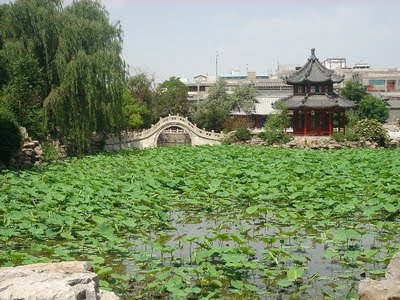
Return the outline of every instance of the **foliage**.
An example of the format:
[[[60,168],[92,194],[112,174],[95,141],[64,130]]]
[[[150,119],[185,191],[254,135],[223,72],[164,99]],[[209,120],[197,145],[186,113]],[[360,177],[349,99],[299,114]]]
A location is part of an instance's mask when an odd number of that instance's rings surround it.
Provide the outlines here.
[[[361,119],[357,111],[352,109],[347,111],[346,112],[346,129],[352,129],[358,122]]]
[[[122,127],[122,94],[125,75],[123,62],[121,58],[122,33],[119,24],[114,25],[110,24],[106,10],[96,1],[85,0],[75,1],[64,9],[61,0],[18,0],[13,3],[2,7],[2,16],[0,26],[1,43],[0,48],[0,60],[6,68],[7,80],[4,84],[6,101],[21,125],[25,125],[32,136],[43,136],[48,133],[65,140],[77,153],[89,150],[92,132],[113,132]]]
[[[46,143],[42,143],[43,155],[43,161],[46,162],[56,162],[60,160],[60,154],[57,148],[50,142],[44,142]]]
[[[252,86],[243,84],[236,87],[235,88],[233,93],[230,99],[231,104],[230,105],[230,110],[233,111],[244,111],[245,113],[249,113],[254,111],[255,105],[258,102],[256,98],[257,94],[257,93],[256,89]]]
[[[334,132],[332,135],[332,139],[337,142],[339,143],[347,141],[353,142],[357,142],[360,141],[360,137],[358,133],[353,130],[353,128],[349,128],[345,133],[341,132]]]
[[[217,132],[223,131],[224,127],[225,121],[229,115],[227,113],[222,107],[214,106],[209,105],[209,103],[202,103],[196,112],[194,118],[196,125],[201,128],[204,128],[209,131],[213,130]]]
[[[195,122],[199,126],[208,130],[213,130],[219,132],[224,129],[224,125],[229,119],[231,112],[236,111],[242,111],[249,112],[253,111],[256,103],[257,103],[256,96],[256,91],[252,86],[246,85],[241,85],[236,87],[232,95],[228,94],[227,83],[223,79],[218,79],[215,84],[212,85],[209,90],[209,95],[205,102],[201,104],[194,116]],[[232,130],[232,129],[228,121],[226,130]]]
[[[375,149],[347,149],[332,151],[317,151],[255,147],[203,147],[159,148],[113,154],[102,154],[81,159],[70,159],[59,164],[43,166],[39,169],[2,172],[0,178],[0,266],[7,266],[49,261],[84,259],[91,261],[100,277],[101,286],[134,293],[133,298],[151,299],[162,298],[275,299],[279,297],[298,299],[331,298],[344,299],[361,276],[374,277],[382,273],[393,254],[400,250],[397,238],[400,232],[398,219],[400,182],[396,179],[400,171],[399,150]]]
[[[270,130],[272,131],[264,131],[259,134],[259,137],[263,139],[270,145],[279,144],[283,144],[287,143],[292,139],[291,136],[284,132],[280,131],[274,131]]]
[[[22,141],[21,133],[18,125],[12,113],[0,108],[0,142],[1,140],[0,147],[0,159],[3,163],[7,164],[13,153],[14,153],[20,149]]]
[[[235,137],[236,137],[238,141],[247,141],[251,139],[251,134],[248,128],[241,127],[237,129],[235,133]]]
[[[374,119],[382,123],[385,123],[389,116],[389,110],[385,103],[374,96],[372,95],[368,95],[363,97],[359,104],[358,108],[358,112],[361,119]]]
[[[131,93],[132,97],[138,101],[139,103],[144,105],[147,109],[151,110],[154,96],[154,92],[153,88],[154,84],[154,78],[150,78],[146,73],[141,72],[133,76],[128,78],[126,85]]]
[[[372,119],[362,119],[364,120],[360,120],[354,128],[354,132],[359,136],[364,139],[368,141],[375,142],[380,146],[387,146],[387,145],[389,141],[389,137],[387,131],[382,125],[381,123],[376,120]]]
[[[127,129],[138,129],[145,128],[150,126],[152,121],[152,116],[150,110],[141,102],[133,98],[129,90],[127,89],[124,90],[123,99],[124,125],[122,126]]]
[[[360,137],[358,133],[353,130],[353,128],[350,128],[346,130],[345,135],[346,140],[352,142],[356,142],[360,141],[361,138]]]
[[[264,127],[266,131],[283,131],[289,126],[290,118],[287,109],[282,101],[279,101],[275,103],[276,112],[269,115],[265,124]]]
[[[0,104],[8,110],[11,111],[16,118],[17,123],[21,126],[25,127],[33,138],[43,137],[44,131],[42,110],[41,110],[43,99],[44,79],[42,71],[39,66],[38,62],[33,56],[26,54],[17,58],[13,61],[9,63],[8,75],[9,79],[4,88],[5,94],[4,98]]]
[[[170,79],[163,82],[158,86],[154,99],[153,110],[155,118],[165,117],[169,115],[169,114],[174,115],[178,114],[182,116],[188,116],[189,109],[188,92],[188,87],[176,77],[171,77]]]
[[[342,143],[340,142],[344,142],[346,141],[346,137],[344,133],[342,132],[334,132],[332,135],[332,139],[337,142]]]
[[[366,87],[359,83],[352,81],[347,81],[345,85],[345,87],[340,90],[340,94],[344,97],[348,99],[357,103],[359,103],[362,99],[364,97],[368,95]]]
[[[289,126],[290,118],[287,109],[281,100],[275,103],[276,112],[269,115],[265,124],[264,125],[264,131],[259,136],[268,142],[269,145],[276,144],[283,144],[288,142],[292,139],[284,130]]]

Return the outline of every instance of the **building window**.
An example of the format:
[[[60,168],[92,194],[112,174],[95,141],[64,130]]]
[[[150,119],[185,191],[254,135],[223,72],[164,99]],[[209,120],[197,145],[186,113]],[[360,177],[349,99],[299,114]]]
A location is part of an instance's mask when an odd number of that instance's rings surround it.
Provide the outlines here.
[[[385,80],[369,80],[369,85],[373,85],[374,86],[378,85],[382,85],[384,86],[385,84]]]
[[[199,91],[204,92],[205,92],[206,88],[205,90],[205,86],[200,86],[200,87]]]
[[[311,94],[312,93],[315,93],[316,91],[316,86],[312,85],[310,89]]]

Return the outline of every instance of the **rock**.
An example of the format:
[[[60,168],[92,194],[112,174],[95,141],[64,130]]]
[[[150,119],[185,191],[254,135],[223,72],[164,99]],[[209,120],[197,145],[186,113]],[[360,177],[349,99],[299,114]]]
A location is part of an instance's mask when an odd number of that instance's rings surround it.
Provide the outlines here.
[[[42,154],[43,156],[43,151],[41,147],[39,146],[38,146],[34,148],[34,150],[36,153],[36,154],[41,156]]]
[[[29,149],[34,149],[36,146],[37,145],[33,142],[27,142],[23,144],[22,148]]]
[[[112,292],[104,291],[105,290],[100,290],[98,296],[99,294],[99,300],[119,300],[119,297],[117,296]]]
[[[92,272],[91,265],[87,262],[72,261],[74,262],[49,263],[45,263],[22,266],[10,268],[0,268],[0,300],[17,300],[15,299],[24,300],[51,300],[81,299],[92,300],[117,300],[120,298],[112,293],[99,290],[98,285],[98,279],[96,274]]]
[[[385,278],[379,281],[373,280],[369,278],[362,280],[359,284],[358,290],[359,300],[389,300],[400,299],[400,253],[396,253],[393,257],[389,265],[385,274]]]
[[[24,140],[28,140],[29,138],[29,136],[27,132],[26,128],[22,127],[20,127],[20,132],[23,139]]]

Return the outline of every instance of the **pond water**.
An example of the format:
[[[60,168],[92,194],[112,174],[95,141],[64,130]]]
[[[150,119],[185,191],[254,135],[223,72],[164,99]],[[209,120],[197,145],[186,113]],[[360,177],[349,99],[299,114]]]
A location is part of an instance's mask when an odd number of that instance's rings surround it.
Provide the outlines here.
[[[328,238],[323,231],[319,231],[305,223],[304,226],[295,226],[277,223],[267,216],[256,216],[244,219],[238,219],[231,216],[192,214],[181,211],[169,214],[172,228],[151,233],[146,239],[138,236],[132,238],[133,245],[130,249],[136,254],[136,260],[124,260],[127,273],[138,272],[138,267],[136,263],[140,260],[142,268],[144,262],[154,262],[161,267],[181,267],[192,269],[206,261],[216,265],[222,270],[232,269],[236,269],[242,280],[257,287],[261,299],[326,299],[343,299],[355,294],[355,283],[368,275],[373,277],[384,273],[386,253],[385,247],[393,241],[380,240],[375,227],[366,225],[358,226],[358,230],[365,231],[361,236],[354,236],[336,237]],[[285,272],[295,265],[304,267],[302,278],[294,286],[290,282],[284,283]],[[242,261],[230,261],[223,258],[226,254],[241,255]],[[374,257],[375,263],[371,263],[365,258],[366,254]],[[255,264],[248,271],[245,260]],[[209,252],[204,255],[204,250]]]

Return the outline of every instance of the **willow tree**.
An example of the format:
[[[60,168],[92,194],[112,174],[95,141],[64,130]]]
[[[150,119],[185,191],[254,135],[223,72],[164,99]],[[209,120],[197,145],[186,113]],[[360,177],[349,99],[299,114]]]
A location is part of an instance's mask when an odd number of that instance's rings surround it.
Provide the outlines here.
[[[4,84],[6,93],[20,89],[14,85],[13,89],[7,88],[12,83],[17,82],[10,71],[15,61],[28,55],[31,59],[31,65],[37,64],[38,77],[43,78],[44,85],[35,99],[44,115],[47,132],[65,141],[73,151],[80,153],[88,150],[93,132],[115,132],[122,126],[122,97],[125,74],[123,62],[121,58],[122,44],[122,32],[119,23],[111,24],[106,10],[98,1],[78,0],[66,8],[62,7],[62,0],[17,0],[13,3],[5,5],[0,9],[0,59],[6,70],[7,80]],[[16,95],[15,99],[19,101],[21,95]]]
[[[99,3],[87,0],[77,1],[63,11],[61,21],[62,26],[59,31],[59,37],[58,46],[55,57],[55,63],[59,79],[59,85],[53,88],[50,94],[46,99],[44,104],[47,127],[55,134],[68,140],[68,144],[74,147],[76,152],[82,152],[89,149],[92,132],[114,132],[122,127],[122,110],[123,88],[125,75],[123,62],[121,58],[122,44],[122,32],[119,24],[110,24],[107,12]]]

